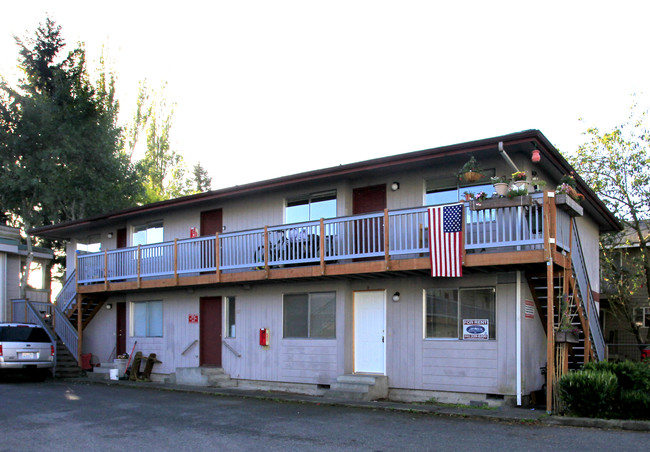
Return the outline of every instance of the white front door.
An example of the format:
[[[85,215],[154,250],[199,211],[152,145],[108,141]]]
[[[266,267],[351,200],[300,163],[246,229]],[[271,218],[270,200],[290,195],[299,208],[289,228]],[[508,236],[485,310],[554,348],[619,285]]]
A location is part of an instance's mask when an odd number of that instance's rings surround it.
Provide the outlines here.
[[[358,373],[374,373],[385,374],[385,291],[360,291],[354,293],[354,371]]]

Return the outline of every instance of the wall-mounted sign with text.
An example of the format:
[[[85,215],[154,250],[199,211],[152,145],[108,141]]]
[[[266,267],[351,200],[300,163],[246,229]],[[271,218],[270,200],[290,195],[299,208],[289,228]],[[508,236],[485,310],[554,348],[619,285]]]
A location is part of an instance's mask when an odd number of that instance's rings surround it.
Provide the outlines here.
[[[463,339],[465,340],[470,339],[485,340],[489,339],[489,319],[463,319]]]

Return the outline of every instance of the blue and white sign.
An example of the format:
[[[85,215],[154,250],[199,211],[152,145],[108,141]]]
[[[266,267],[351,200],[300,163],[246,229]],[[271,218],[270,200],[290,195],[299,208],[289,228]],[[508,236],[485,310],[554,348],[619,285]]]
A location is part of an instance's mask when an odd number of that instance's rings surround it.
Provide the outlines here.
[[[489,340],[489,319],[463,319],[463,340],[470,340],[474,339],[479,340]]]

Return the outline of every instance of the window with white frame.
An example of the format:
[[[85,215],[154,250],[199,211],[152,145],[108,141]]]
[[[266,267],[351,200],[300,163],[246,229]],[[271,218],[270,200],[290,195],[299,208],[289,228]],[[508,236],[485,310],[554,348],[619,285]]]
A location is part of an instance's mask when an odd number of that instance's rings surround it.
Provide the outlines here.
[[[132,336],[137,337],[163,337],[163,316],[162,301],[144,301],[140,302],[131,302]]]
[[[77,244],[76,249],[84,253],[92,253],[101,251],[101,238],[100,234],[95,234],[87,236],[83,239],[78,241]]]
[[[336,190],[329,191],[311,194],[294,198],[287,199],[285,214],[285,220],[287,224],[309,221],[319,220],[321,218],[332,218],[336,217]]]
[[[158,221],[150,222],[145,224],[133,227],[132,246],[144,245],[163,242],[163,224],[162,219]]]
[[[495,339],[496,325],[496,293],[495,288],[468,288],[466,289],[425,289],[424,294],[424,301],[425,323],[424,328],[425,338],[450,339],[463,339],[463,319],[487,320],[489,339]]]
[[[331,339],[336,338],[336,296],[335,292],[319,292],[317,293],[289,294],[284,295],[283,312],[283,338],[308,338]]]
[[[226,331],[226,338],[236,338],[236,302],[235,297],[225,297],[225,309]]]
[[[495,169],[483,170],[484,176],[479,181],[471,183],[462,181],[456,176],[450,176],[427,180],[425,186],[425,205],[437,205],[454,203],[464,199],[463,192],[469,192],[475,195],[481,191],[487,193],[488,197],[493,196],[494,188],[490,181],[490,177],[495,174]]]

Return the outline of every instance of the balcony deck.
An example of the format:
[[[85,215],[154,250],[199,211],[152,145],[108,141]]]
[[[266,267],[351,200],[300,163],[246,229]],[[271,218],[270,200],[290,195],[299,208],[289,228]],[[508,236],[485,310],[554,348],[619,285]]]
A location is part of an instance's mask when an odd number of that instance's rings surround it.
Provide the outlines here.
[[[430,269],[427,207],[414,208],[277,226],[227,233],[81,255],[77,257],[77,293],[84,294],[186,286],[243,283],[271,280],[336,277],[370,274],[420,271],[424,273]],[[554,260],[560,264],[563,258],[561,252],[569,247],[570,218],[567,213],[556,209],[551,197],[540,193],[509,202],[505,200],[490,207],[489,201],[483,205],[465,202],[463,267],[508,266],[541,263],[549,259],[549,251],[554,252]],[[548,245],[548,237],[555,237],[555,245]]]

